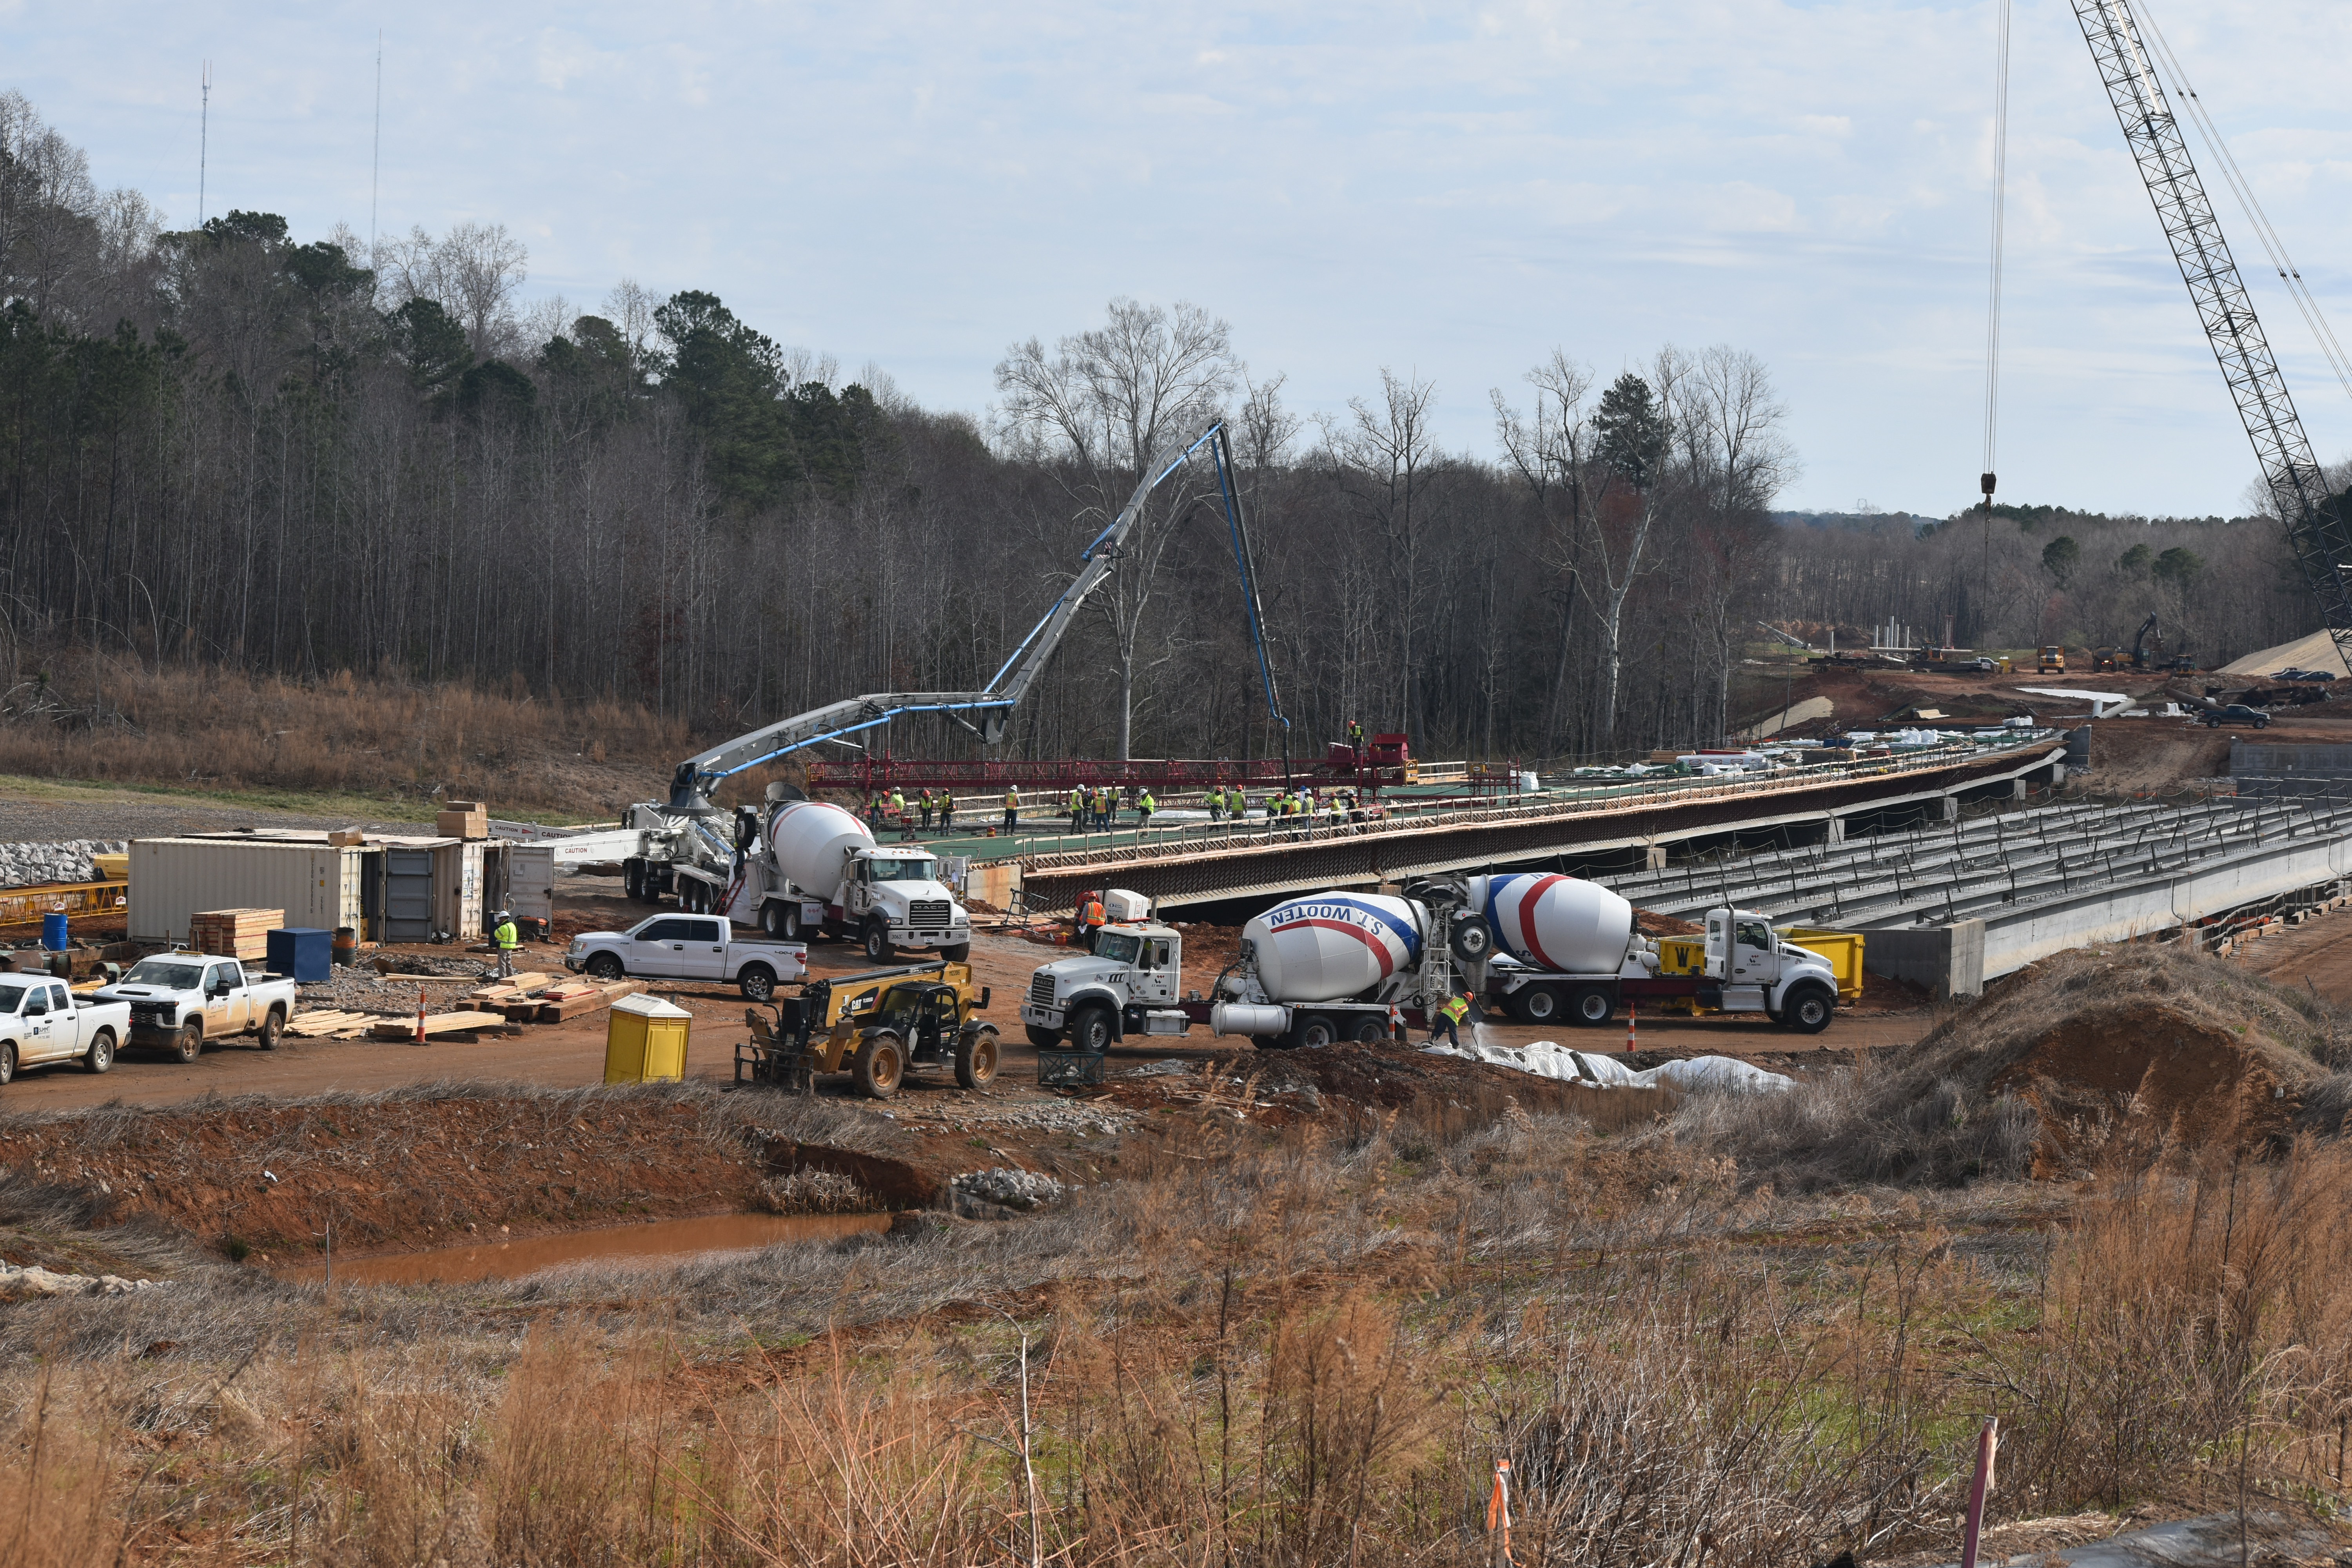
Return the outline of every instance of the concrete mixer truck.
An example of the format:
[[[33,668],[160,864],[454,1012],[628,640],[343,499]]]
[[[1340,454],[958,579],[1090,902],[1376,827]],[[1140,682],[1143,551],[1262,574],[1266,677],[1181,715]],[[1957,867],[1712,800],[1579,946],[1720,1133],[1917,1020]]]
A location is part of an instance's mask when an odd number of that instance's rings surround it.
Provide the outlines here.
[[[878,847],[866,823],[840,805],[801,798],[790,785],[770,785],[763,816],[744,807],[737,813],[737,866],[721,896],[730,919],[758,925],[770,935],[786,941],[819,936],[856,941],[870,963],[886,963],[899,948],[935,952],[950,962],[962,963],[970,956],[970,914],[939,877],[937,858],[917,846]]]
[[[1710,912],[1708,944],[1684,943],[1662,961],[1659,943],[1636,933],[1631,904],[1607,889],[1572,878],[1498,876],[1416,883],[1410,898],[1336,890],[1287,900],[1244,924],[1237,959],[1213,981],[1208,996],[1181,988],[1181,933],[1153,920],[1104,926],[1092,953],[1047,963],[1035,970],[1018,1013],[1033,1044],[1098,1052],[1132,1036],[1184,1036],[1193,1025],[1251,1038],[1261,1048],[1311,1047],[1348,1041],[1372,1043],[1421,1026],[1446,997],[1465,992],[1518,1009],[1510,998],[1536,986],[1559,1000],[1545,1016],[1605,1023],[1623,998],[1684,996],[1724,1011],[1761,1011],[1786,1026],[1814,1033],[1828,1026],[1838,991],[1829,963],[1778,938],[1763,917],[1726,909]],[[1684,948],[1706,956],[1684,962]]]

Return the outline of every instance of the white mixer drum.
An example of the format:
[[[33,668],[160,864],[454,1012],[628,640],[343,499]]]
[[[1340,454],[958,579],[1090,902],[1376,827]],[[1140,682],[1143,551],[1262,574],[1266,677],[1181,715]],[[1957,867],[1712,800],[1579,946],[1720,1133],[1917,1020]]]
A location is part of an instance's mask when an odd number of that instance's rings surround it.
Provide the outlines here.
[[[768,816],[766,839],[779,870],[804,891],[828,899],[840,883],[846,852],[874,847],[875,841],[867,826],[852,813],[828,802],[801,800],[778,803]]]
[[[1521,873],[1471,878],[1472,902],[1485,916],[1500,947],[1520,961],[1561,973],[1616,974],[1622,964],[1633,928],[1633,907],[1621,896],[1591,881],[1559,874]]]
[[[1334,891],[1290,900],[1244,923],[1242,939],[1255,944],[1257,972],[1270,996],[1292,1004],[1337,1000],[1355,996],[1420,962],[1423,934],[1422,911],[1413,903],[1396,898]]]

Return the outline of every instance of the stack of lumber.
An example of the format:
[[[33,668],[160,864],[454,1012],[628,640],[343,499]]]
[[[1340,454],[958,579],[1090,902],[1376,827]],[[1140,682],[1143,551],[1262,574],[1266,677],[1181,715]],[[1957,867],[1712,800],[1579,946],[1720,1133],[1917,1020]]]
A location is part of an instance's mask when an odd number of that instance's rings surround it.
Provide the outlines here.
[[[357,1039],[375,1026],[386,1021],[382,1014],[344,1010],[322,1009],[296,1014],[287,1024],[287,1032],[296,1037],[345,1040]]]
[[[436,834],[442,837],[478,839],[488,837],[487,806],[479,802],[450,801],[436,814]]]
[[[267,957],[267,933],[286,925],[283,909],[230,909],[194,912],[190,917],[189,944],[192,950],[204,954],[235,957],[241,960],[258,961]]]
[[[625,979],[606,984],[583,978],[568,978],[546,988],[540,995],[535,1016],[540,1023],[554,1023],[607,1009],[619,998],[646,991],[647,987],[644,981]]]
[[[467,1010],[426,1016],[422,1021],[423,1033],[429,1038],[503,1026],[507,1021],[503,1014],[485,1011]],[[368,1031],[370,1039],[395,1041],[415,1038],[420,1025],[416,1019],[394,1019],[374,1024]]]
[[[466,995],[465,999],[468,1004],[484,1008],[501,1008],[524,1002],[548,988],[553,977],[544,973],[526,972],[487,983]]]

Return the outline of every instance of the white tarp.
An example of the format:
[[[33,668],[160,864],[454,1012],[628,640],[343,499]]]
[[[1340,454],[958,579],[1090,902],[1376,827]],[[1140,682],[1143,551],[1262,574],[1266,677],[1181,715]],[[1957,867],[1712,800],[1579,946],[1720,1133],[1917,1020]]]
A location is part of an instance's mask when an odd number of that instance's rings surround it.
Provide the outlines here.
[[[1520,1047],[1473,1043],[1458,1048],[1434,1044],[1423,1048],[1431,1054],[1452,1055],[1564,1081],[1581,1082],[1596,1087],[1670,1088],[1689,1091],[1703,1089],[1743,1092],[1783,1090],[1793,1087],[1794,1079],[1731,1058],[1713,1056],[1671,1061],[1646,1070],[1633,1069],[1610,1054],[1573,1050],[1551,1041],[1538,1041]]]

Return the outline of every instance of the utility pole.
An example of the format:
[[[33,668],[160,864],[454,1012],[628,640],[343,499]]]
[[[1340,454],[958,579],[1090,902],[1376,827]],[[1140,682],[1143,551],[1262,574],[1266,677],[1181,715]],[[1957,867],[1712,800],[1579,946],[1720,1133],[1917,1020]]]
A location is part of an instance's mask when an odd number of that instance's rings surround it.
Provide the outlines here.
[[[201,81],[200,117],[200,175],[198,228],[204,226],[205,207],[205,184],[208,156],[208,105],[212,74],[210,61],[206,60],[203,65]]]

